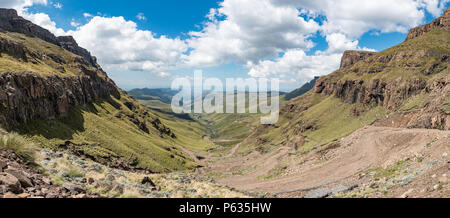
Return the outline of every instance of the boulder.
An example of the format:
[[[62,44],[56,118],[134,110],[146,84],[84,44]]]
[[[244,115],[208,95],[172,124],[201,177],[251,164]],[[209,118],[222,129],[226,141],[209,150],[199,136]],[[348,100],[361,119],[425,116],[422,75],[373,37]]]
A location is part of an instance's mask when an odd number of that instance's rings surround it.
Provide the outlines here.
[[[0,173],[0,185],[4,185],[5,189],[6,187],[6,192],[11,192],[19,194],[22,190],[21,184],[20,183],[18,179],[12,175],[8,173]]]
[[[63,183],[63,188],[64,188],[70,192],[79,193],[83,193],[86,191],[81,187],[79,186],[69,182],[68,182],[64,184]]]
[[[156,186],[152,180],[148,177],[144,177],[141,183],[141,184],[146,185],[148,185],[154,187]]]
[[[329,189],[325,188],[320,188],[322,189],[318,189],[310,192],[305,195],[304,198],[325,198],[329,196],[333,192]]]
[[[5,172],[10,174],[17,178],[18,179],[20,183],[23,188],[33,187],[34,185],[32,181],[22,172],[16,169],[9,168],[5,170]]]
[[[7,168],[7,163],[5,161],[1,160],[0,161],[0,172],[2,172],[2,170]]]

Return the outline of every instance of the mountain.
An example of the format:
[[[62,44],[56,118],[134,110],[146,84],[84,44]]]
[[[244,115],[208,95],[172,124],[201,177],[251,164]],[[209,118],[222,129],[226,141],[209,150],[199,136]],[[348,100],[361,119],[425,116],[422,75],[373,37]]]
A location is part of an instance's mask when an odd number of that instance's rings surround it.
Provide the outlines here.
[[[205,170],[211,172],[221,172],[218,182],[240,189],[270,192],[279,197],[328,197],[332,196],[355,197],[448,196],[448,184],[446,178],[434,179],[429,175],[444,175],[448,159],[450,120],[450,9],[446,9],[443,15],[429,24],[412,29],[403,43],[380,52],[348,51],[343,54],[340,69],[318,79],[312,89],[306,93],[285,103],[280,110],[280,121],[274,125],[258,125],[250,136],[234,147],[231,153],[235,157],[229,160],[217,161]]]
[[[17,132],[46,148],[63,149],[86,156],[93,160],[113,167],[125,169],[141,169],[153,172],[167,172],[178,170],[192,169],[198,166],[189,156],[177,147],[182,144],[193,149],[207,148],[211,145],[201,141],[202,135],[189,134],[175,131],[169,127],[157,116],[125,92],[116,86],[86,49],[81,48],[71,36],[56,37],[48,31],[18,16],[15,10],[0,8],[0,125],[7,130]]]
[[[450,77],[449,71],[450,39],[449,34],[450,18],[450,12],[448,8],[442,17],[425,26],[412,29],[405,42],[383,51],[377,53],[352,51],[345,52],[342,58],[341,68],[332,73],[317,80],[313,89],[299,98],[293,99],[285,104],[281,110],[281,122],[273,127],[262,127],[264,133],[280,134],[276,138],[287,143],[291,140],[292,136],[300,136],[306,145],[314,146],[329,143],[338,138],[350,133],[360,127],[374,122],[392,127],[423,128],[450,130],[450,119],[448,111],[450,90],[448,85]],[[260,134],[260,138],[264,139],[264,134]],[[300,147],[305,146],[301,142]]]
[[[175,91],[168,88],[154,89],[144,88],[142,89],[135,89],[128,91],[128,93],[137,99],[142,100],[158,100],[162,102],[167,104],[171,104],[172,98],[174,96],[179,92]]]
[[[286,101],[288,101],[292,99],[302,95],[306,93],[312,89],[313,89],[317,81],[320,77],[315,77],[313,80],[305,84],[301,87],[291,92],[286,94],[284,97]]]

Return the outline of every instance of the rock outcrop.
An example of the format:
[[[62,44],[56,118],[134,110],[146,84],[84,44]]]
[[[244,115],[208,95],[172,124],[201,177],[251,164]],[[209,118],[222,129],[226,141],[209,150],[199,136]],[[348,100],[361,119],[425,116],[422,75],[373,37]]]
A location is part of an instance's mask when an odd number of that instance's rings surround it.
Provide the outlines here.
[[[449,41],[445,36],[449,29],[450,9],[447,9],[443,16],[424,26],[412,29],[408,39],[419,37],[424,37],[419,45],[415,42],[406,42],[386,52],[375,53],[371,52],[346,51],[342,58],[341,68],[335,72],[318,80],[313,90],[314,93],[329,96],[334,96],[349,104],[357,104],[371,107],[380,106],[391,112],[408,113],[398,118],[403,121],[394,123],[402,123],[398,127],[450,129],[450,116],[442,109],[448,100],[450,91],[449,56],[448,47],[444,44]],[[401,111],[400,107],[404,105],[409,101],[414,101],[418,96],[427,96],[427,100],[417,100],[416,111]],[[425,34],[435,28],[440,28],[436,34],[444,37],[444,39],[430,37]],[[428,41],[432,39],[442,41]],[[431,77],[439,74],[439,76]]]
[[[43,77],[32,73],[4,73],[0,74],[0,88],[3,92],[0,92],[0,123],[4,123],[8,128],[18,124],[26,123],[35,118],[48,119],[53,119],[61,117],[67,117],[71,106],[84,105],[100,99],[107,99],[112,95],[120,99],[120,94],[117,88],[111,80],[102,78],[98,76],[93,72],[86,71],[86,75],[67,77],[63,77],[55,75]]]
[[[90,52],[89,51],[85,49],[80,47],[72,36],[61,36],[56,38],[60,46],[65,49],[84,58],[87,61],[93,66],[97,66],[97,61],[95,57],[91,56]]]
[[[98,197],[80,186],[70,183],[66,183],[61,187],[52,181],[49,177],[39,173],[31,167],[25,164],[22,159],[11,150],[0,149],[0,163],[4,163],[0,165],[0,198],[93,198]]]
[[[364,60],[369,57],[377,53],[373,52],[365,51],[361,51],[347,50],[349,51],[345,51],[341,60],[340,70],[341,69],[342,69],[352,66],[356,63],[360,61]]]
[[[0,9],[0,30],[5,31],[21,33],[31,37],[36,37],[48,42],[58,45],[58,41],[56,37],[49,31],[19,16],[18,15],[16,10],[12,9]]]
[[[419,27],[414,28],[410,30],[406,40],[410,40],[429,32],[436,28],[443,28],[447,30],[450,29],[450,8],[447,8],[442,16],[436,19],[430,23],[428,24],[423,25]]]
[[[18,59],[26,60],[27,58],[26,56],[27,52],[25,48],[21,45],[10,40],[4,38],[0,38],[0,56],[1,58],[1,54],[4,53],[9,55]]]
[[[50,60],[55,63],[50,66],[63,74],[41,74],[37,72],[0,72],[0,123],[7,128],[26,123],[35,118],[46,119],[51,119],[67,117],[71,106],[82,106],[101,99],[106,99],[112,96],[120,99],[120,90],[96,62],[96,58],[91,56],[87,50],[78,46],[77,42],[70,36],[57,37],[48,31],[18,16],[16,11],[11,9],[0,9],[0,31],[19,33],[29,37],[38,38],[62,48],[78,56],[68,59],[62,55],[49,51],[32,50],[19,41],[15,41],[8,37],[0,37],[0,55],[5,54],[17,59],[17,63],[27,63],[31,64],[46,63]],[[75,69],[76,73],[65,75],[65,65]],[[35,44],[41,42],[36,40]]]
[[[97,67],[96,58],[91,56],[91,54],[85,49],[80,47],[73,38],[72,36],[63,36],[57,37],[47,30],[19,16],[18,15],[16,10],[12,9],[4,9],[0,8],[0,31],[4,31],[21,33],[27,36],[39,38],[45,41],[59,46],[65,49],[86,59],[92,66]]]

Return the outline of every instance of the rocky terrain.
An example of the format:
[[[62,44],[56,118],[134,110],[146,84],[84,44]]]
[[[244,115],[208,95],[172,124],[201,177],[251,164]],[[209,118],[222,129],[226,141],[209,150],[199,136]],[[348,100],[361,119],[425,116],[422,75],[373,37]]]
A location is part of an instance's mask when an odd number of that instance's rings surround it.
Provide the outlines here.
[[[61,185],[57,184],[49,177],[39,172],[23,162],[23,160],[11,150],[4,149],[0,149],[0,198],[77,198],[93,198],[98,196],[75,184],[68,182]]]

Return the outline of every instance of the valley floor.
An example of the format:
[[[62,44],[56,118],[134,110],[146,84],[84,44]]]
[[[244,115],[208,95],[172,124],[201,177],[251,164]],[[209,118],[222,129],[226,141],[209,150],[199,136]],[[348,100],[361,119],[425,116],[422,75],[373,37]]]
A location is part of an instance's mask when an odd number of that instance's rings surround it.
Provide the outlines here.
[[[208,165],[199,172],[214,176],[218,182],[238,189],[265,192],[277,197],[412,197],[450,197],[450,188],[447,177],[450,169],[450,131],[446,131],[422,129],[409,129],[367,126],[340,140],[340,146],[328,150],[300,155],[297,154],[293,147],[281,146],[265,154],[255,151],[245,156],[233,155],[239,145],[222,158],[208,159],[201,161]]]
[[[373,197],[450,197],[450,186],[448,180],[450,168],[450,131],[422,129],[412,129],[366,126],[339,140],[338,145],[324,150],[314,150],[307,153],[300,153],[290,146],[280,146],[264,153],[258,150],[254,150],[248,153],[239,152],[240,147],[244,142],[211,153],[195,152],[183,147],[179,148],[198,163],[204,166],[193,172],[182,172],[155,174],[143,171],[134,171],[114,169],[95,162],[88,158],[67,152],[36,147],[34,161],[39,166],[34,169],[24,165],[19,158],[3,159],[2,176],[8,175],[16,169],[26,169],[17,179],[22,179],[21,184],[14,183],[15,190],[1,184],[0,196],[9,197],[96,197],[196,198],[226,197],[230,198],[253,197],[277,197],[286,198],[303,197],[307,198],[340,197],[348,198]],[[12,151],[2,150],[4,154],[13,155]],[[7,137],[21,137],[12,135],[2,135],[3,139]],[[203,140],[215,142],[207,137]]]

